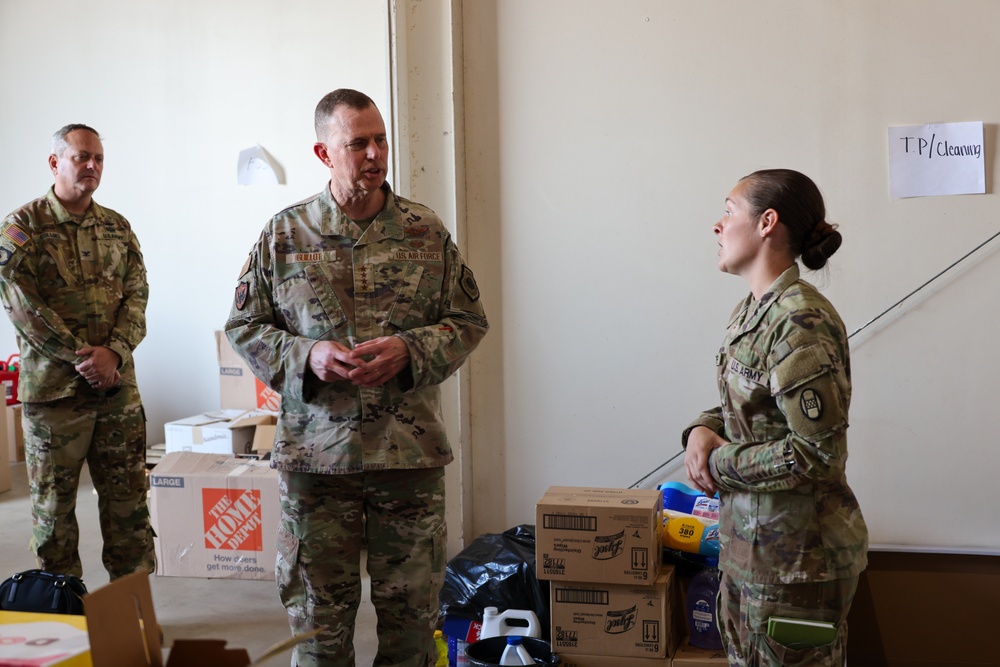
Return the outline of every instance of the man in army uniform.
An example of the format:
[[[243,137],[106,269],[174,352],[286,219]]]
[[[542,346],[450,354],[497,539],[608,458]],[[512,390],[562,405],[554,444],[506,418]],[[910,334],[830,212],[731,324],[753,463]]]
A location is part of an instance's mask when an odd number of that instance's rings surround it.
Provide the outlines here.
[[[426,667],[437,661],[433,635],[445,566],[444,469],[453,456],[440,415],[439,385],[460,367],[488,330],[475,279],[440,219],[430,209],[395,195],[386,182],[388,149],[384,120],[369,96],[343,88],[326,95],[316,108],[314,152],[330,171],[329,185],[320,193],[277,214],[266,225],[241,274],[226,329],[231,342],[260,380],[283,396],[271,464],[280,471],[281,521],[278,538],[277,584],[295,634],[326,626],[317,638],[297,645],[293,664],[303,667],[354,666],[354,622],[361,597],[360,556],[366,548],[372,600],[378,616],[378,666]]]
[[[125,217],[92,201],[103,172],[104,152],[99,134],[87,125],[73,124],[56,131],[48,160],[55,182],[47,194],[17,209],[6,218],[0,232],[0,296],[17,333],[21,361],[18,392],[23,405],[26,456],[33,511],[32,549],[41,569],[83,577],[78,549],[79,533],[75,512],[80,473],[86,460],[96,490],[103,541],[102,561],[112,580],[140,569],[155,570],[152,533],[145,496],[145,416],[136,384],[132,352],[146,334],[145,310],[149,294],[139,243]]]

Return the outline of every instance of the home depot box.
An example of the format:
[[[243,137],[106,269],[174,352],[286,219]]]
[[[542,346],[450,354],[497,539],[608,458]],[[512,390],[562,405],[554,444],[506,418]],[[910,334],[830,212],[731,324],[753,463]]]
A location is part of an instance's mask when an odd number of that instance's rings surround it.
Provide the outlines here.
[[[257,379],[243,360],[234,350],[224,331],[215,331],[220,380],[221,408],[226,409],[260,410],[277,411],[280,407],[280,396]]]
[[[536,566],[538,579],[651,585],[656,580],[662,558],[662,495],[658,490],[571,487],[554,486],[549,489],[536,505]]]
[[[550,586],[551,642],[553,650],[560,654],[579,654],[629,657],[662,658],[671,655],[680,638],[677,628],[676,610],[675,567],[667,565],[652,585],[551,581]]]
[[[242,410],[221,410],[192,416],[166,423],[164,427],[166,453],[185,451],[207,454],[253,454],[256,425],[266,418],[255,412]]]
[[[729,663],[726,652],[722,649],[714,650],[704,649],[693,646],[689,643],[689,638],[685,637],[684,641],[678,647],[671,663],[673,667],[727,667]]]
[[[25,456],[22,421],[22,405],[19,403],[12,405],[8,405],[4,407],[5,429],[0,431],[0,435],[5,435],[5,448],[8,449],[10,462],[21,462],[25,461]]]
[[[150,473],[150,511],[156,536],[157,575],[244,579],[273,579],[276,556],[275,544],[280,511],[278,496],[278,474],[264,461],[190,452],[173,452],[165,455]]]

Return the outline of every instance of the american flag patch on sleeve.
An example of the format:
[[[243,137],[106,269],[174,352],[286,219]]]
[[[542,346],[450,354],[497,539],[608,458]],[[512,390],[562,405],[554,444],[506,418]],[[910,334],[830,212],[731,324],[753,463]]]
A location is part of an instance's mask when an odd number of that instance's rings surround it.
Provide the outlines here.
[[[9,224],[3,231],[3,236],[4,236],[12,240],[16,245],[21,246],[29,240],[29,236],[19,227],[13,224]]]

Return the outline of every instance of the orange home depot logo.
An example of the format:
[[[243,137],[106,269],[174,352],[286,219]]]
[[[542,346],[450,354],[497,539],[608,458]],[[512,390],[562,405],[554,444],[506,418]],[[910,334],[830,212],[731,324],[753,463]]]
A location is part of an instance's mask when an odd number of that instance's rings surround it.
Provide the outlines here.
[[[205,547],[211,549],[262,551],[263,547],[260,491],[251,489],[230,489],[202,488],[203,503]]]
[[[280,407],[280,395],[276,392],[264,385],[260,380],[255,378],[256,392],[256,403],[258,409],[272,411],[278,411]]]

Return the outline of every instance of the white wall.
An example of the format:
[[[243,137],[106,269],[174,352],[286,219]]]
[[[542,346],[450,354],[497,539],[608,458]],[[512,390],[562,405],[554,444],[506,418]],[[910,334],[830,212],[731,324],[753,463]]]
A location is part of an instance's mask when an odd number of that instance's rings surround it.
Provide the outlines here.
[[[720,217],[725,196],[740,177],[761,167],[794,167],[814,177],[826,196],[830,221],[839,223],[846,242],[826,272],[810,277],[830,296],[852,331],[997,231],[996,130],[1000,115],[1000,91],[990,77],[999,64],[1000,6],[988,1],[900,0],[805,3],[794,0],[701,3],[657,0],[471,0],[464,5],[470,258],[477,270],[493,328],[473,362],[473,447],[476,532],[493,532],[534,519],[534,503],[550,484],[629,486],[679,450],[679,433],[701,410],[717,403],[713,361],[731,309],[747,289],[740,279],[717,272],[712,224]],[[855,394],[851,417],[849,478],[860,497],[875,543],[1000,550],[1000,526],[993,515],[1000,451],[991,425],[999,364],[991,337],[999,323],[992,293],[1000,272],[995,243],[962,269],[852,340]],[[891,200],[888,194],[887,127],[896,125],[977,120],[987,123],[987,195]]]
[[[59,0],[22,2],[0,1],[0,144],[4,151],[4,176],[0,181],[0,216],[45,192],[53,180],[46,164],[51,133],[68,122],[84,122],[98,129],[104,137],[106,169],[95,200],[124,214],[134,226],[143,249],[149,277],[148,336],[135,353],[139,386],[146,406],[150,444],[163,441],[163,422],[219,407],[219,389],[213,333],[225,323],[241,266],[267,219],[286,206],[323,189],[329,174],[313,153],[313,109],[324,93],[342,86],[366,91],[384,111],[389,109],[387,6],[385,0],[309,0],[290,4],[265,0],[138,2],[114,0],[83,4]],[[235,182],[238,152],[260,143],[282,166],[287,184],[274,186],[240,186]],[[0,318],[0,357],[15,352],[14,332],[6,318]]]
[[[731,307],[745,290],[738,279],[717,273],[711,226],[735,180],[758,167],[789,166],[811,174],[825,192],[831,220],[840,224],[846,243],[818,280],[852,331],[996,231],[996,154],[1000,92],[988,77],[997,68],[1000,9],[990,0],[899,0],[804,3],[794,0],[706,3],[671,0],[400,0],[407,14],[407,136],[421,151],[402,160],[414,197],[456,217],[493,329],[471,361],[471,448],[462,464],[471,470],[472,534],[534,522],[533,503],[552,484],[629,486],[676,452],[681,427],[716,399],[712,361]],[[151,279],[150,334],[136,355],[153,438],[164,421],[218,404],[211,333],[226,317],[237,272],[268,215],[322,187],[326,174],[312,155],[311,111],[320,95],[337,86],[361,87],[388,109],[387,56],[385,1],[142,3],[109,0],[85,8],[60,0],[32,4],[0,0],[0,142],[6,153],[0,210],[8,211],[43,192],[52,179],[44,164],[51,132],[66,122],[86,121],[104,132],[108,162],[98,200],[130,217],[143,244]],[[849,471],[877,542],[1000,550],[1000,533],[993,515],[1000,450],[989,428],[998,363],[989,337],[998,324],[990,290],[999,271],[994,245],[852,340],[855,385]],[[987,123],[987,195],[893,201],[888,196],[886,129],[891,125],[967,120]],[[259,142],[285,167],[287,186],[243,188],[234,184],[237,152]],[[13,332],[0,321],[0,357],[13,350]],[[464,79],[454,82],[447,73],[464,59]],[[443,197],[453,169],[459,192]],[[465,141],[441,140],[450,131]]]

